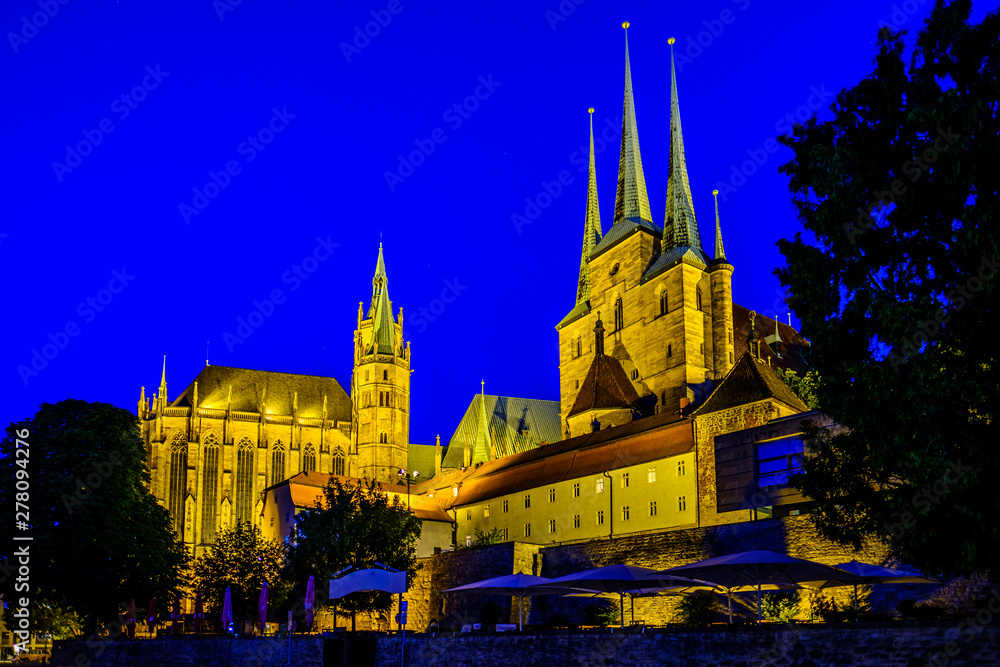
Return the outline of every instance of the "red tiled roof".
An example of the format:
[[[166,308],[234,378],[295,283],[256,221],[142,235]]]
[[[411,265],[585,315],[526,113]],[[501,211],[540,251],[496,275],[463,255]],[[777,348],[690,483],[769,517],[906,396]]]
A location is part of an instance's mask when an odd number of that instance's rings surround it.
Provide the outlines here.
[[[691,414],[706,414],[767,399],[779,400],[794,409],[803,412],[810,410],[803,402],[771,368],[754,357],[749,352],[745,352],[705,402]],[[761,350],[766,346],[762,341]]]
[[[619,361],[613,357],[603,354],[597,354],[594,359],[582,384],[568,416],[572,416],[589,410],[598,409],[629,408],[639,409],[639,396],[627,376]]]

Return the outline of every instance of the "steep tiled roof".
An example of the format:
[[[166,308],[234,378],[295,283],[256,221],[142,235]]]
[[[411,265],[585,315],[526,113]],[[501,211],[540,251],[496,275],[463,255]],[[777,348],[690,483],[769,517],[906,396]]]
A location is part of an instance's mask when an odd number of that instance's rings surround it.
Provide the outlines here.
[[[655,223],[638,217],[628,217],[617,221],[594,249],[591,255],[591,259],[596,258],[625,239],[633,233],[643,230],[659,238],[662,236],[662,228]]]
[[[302,472],[271,487],[267,490],[288,486],[291,499],[296,508],[309,509],[314,508],[318,502],[322,502],[324,495],[324,488],[331,478],[336,478],[345,484],[352,484],[358,481],[358,478],[315,472]],[[421,520],[452,522],[453,520],[436,500],[417,495],[411,484],[409,497],[410,507],[414,515]],[[381,484],[382,491],[397,497],[405,504],[407,500],[407,489],[405,485]]]
[[[572,416],[591,409],[639,408],[639,396],[627,376],[619,361],[613,357],[603,354],[596,354],[568,415]]]
[[[226,409],[230,386],[232,386],[232,411],[258,412],[266,389],[267,413],[292,416],[293,396],[297,391],[297,415],[302,418],[322,418],[323,398],[327,397],[328,420],[351,421],[351,402],[348,395],[334,378],[216,366],[207,366],[197,375],[199,408]],[[192,406],[194,386],[193,382],[171,405],[176,406]]]
[[[694,447],[691,420],[669,413],[660,414],[619,426],[585,434],[518,454],[493,460],[461,473],[457,473],[448,481],[461,485],[458,497],[446,496],[447,507],[462,506],[564,480],[590,475],[599,475],[602,471],[635,465],[689,451]]]
[[[761,356],[765,363],[769,361],[771,366],[794,370],[801,374],[809,368],[803,357],[803,353],[809,346],[809,342],[792,327],[779,320],[777,324],[782,342],[776,345],[780,358],[763,340],[775,333],[776,320],[762,315],[758,312],[755,317],[755,329],[761,341]],[[734,303],[733,310],[734,345],[735,354],[738,358],[747,350],[746,341],[750,326],[749,309]]]
[[[556,325],[556,329],[559,330],[569,324],[590,312],[590,301],[583,301],[577,303],[574,307],[563,319],[560,323]]]
[[[810,410],[795,393],[775,374],[774,370],[754,357],[746,351],[705,402],[691,414],[702,415],[767,399],[775,399],[799,411]]]
[[[504,456],[532,449],[542,442],[554,442],[561,439],[559,402],[512,397],[485,395],[485,410],[487,415],[490,438],[498,456]],[[480,394],[476,394],[450,440],[441,465],[446,468],[457,468],[464,464],[463,450],[466,443],[473,447],[480,425]]]
[[[646,282],[654,278],[679,261],[705,268],[711,262],[702,249],[691,246],[681,246],[660,254],[644,272],[641,281]]]

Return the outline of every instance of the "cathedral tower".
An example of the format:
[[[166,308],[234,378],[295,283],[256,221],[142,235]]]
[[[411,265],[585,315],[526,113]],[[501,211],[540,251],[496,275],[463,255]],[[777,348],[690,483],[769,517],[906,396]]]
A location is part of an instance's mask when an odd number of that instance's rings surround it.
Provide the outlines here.
[[[403,314],[400,308],[398,321],[394,320],[387,288],[387,280],[382,247],[380,243],[370,306],[366,315],[361,302],[358,312],[351,394],[354,414],[352,431],[354,440],[355,467],[348,474],[384,482],[396,482],[398,469],[407,469],[407,452],[409,441],[410,358],[409,344],[403,341]]]
[[[570,421],[599,347],[618,362],[640,400],[628,402],[636,415],[678,410],[682,403],[698,403],[706,398],[715,381],[722,378],[733,364],[731,275],[734,268],[725,259],[717,220],[716,260],[710,259],[703,249],[695,215],[686,162],[672,49],[670,75],[671,88],[667,196],[662,227],[652,219],[640,152],[627,36],[622,131],[614,215],[611,228],[602,236],[599,218],[593,144],[592,138],[582,261],[575,306],[559,324],[561,413],[565,435],[576,435],[587,425]],[[598,311],[604,311],[603,344],[593,338]]]

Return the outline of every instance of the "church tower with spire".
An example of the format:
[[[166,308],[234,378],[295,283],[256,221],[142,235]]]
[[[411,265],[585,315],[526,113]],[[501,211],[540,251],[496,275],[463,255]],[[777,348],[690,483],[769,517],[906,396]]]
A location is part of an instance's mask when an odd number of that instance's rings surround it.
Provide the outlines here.
[[[631,403],[636,417],[666,411],[677,411],[682,404],[696,403],[706,398],[715,381],[721,379],[733,365],[733,339],[731,282],[732,266],[726,261],[716,216],[716,258],[711,260],[702,247],[687,171],[671,39],[671,67],[670,140],[666,204],[662,227],[653,220],[641,160],[627,36],[626,32],[625,77],[621,144],[614,214],[611,228],[602,235],[598,206],[592,122],[587,203],[581,265],[575,306],[556,327],[559,333],[561,413],[565,435],[577,435],[588,427],[574,416],[580,394],[598,352],[593,337],[598,310],[603,312],[603,355],[617,361],[640,400]]]
[[[351,387],[351,397],[353,405],[353,465],[347,474],[383,482],[397,482],[399,469],[406,469],[409,437],[410,365],[410,346],[403,339],[403,311],[399,309],[398,320],[393,317],[382,247],[380,243],[373,285],[371,303],[366,312],[359,302],[354,350],[354,368]]]

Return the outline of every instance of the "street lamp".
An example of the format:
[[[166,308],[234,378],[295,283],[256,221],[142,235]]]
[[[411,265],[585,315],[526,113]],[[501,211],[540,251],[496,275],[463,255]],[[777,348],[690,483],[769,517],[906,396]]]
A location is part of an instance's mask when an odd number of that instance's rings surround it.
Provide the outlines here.
[[[416,479],[420,476],[418,471],[413,471],[412,473],[408,473],[405,469],[398,469],[398,477],[406,477],[407,493],[407,506],[408,512],[410,509],[410,487],[411,479]]]

